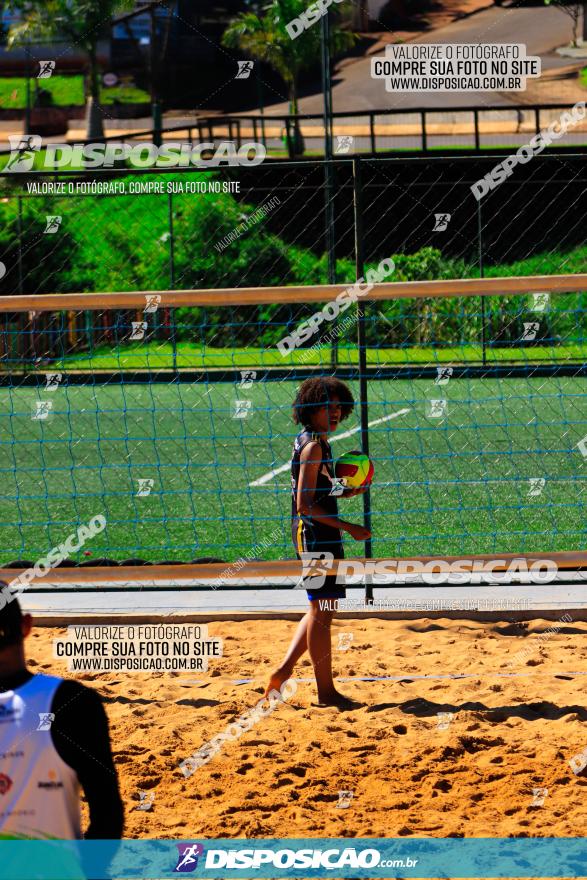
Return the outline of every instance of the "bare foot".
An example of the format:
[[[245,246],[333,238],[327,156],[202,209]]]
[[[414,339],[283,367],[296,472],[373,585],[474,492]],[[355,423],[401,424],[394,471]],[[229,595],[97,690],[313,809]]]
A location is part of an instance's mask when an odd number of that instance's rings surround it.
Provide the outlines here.
[[[271,691],[280,691],[283,684],[286,681],[291,677],[292,670],[285,670],[280,667],[271,674],[269,681],[264,694],[264,698],[268,697]]]
[[[341,709],[356,709],[360,707],[364,704],[349,698],[334,689],[333,691],[326,694],[319,694],[319,702],[313,705],[321,708],[331,706]]]

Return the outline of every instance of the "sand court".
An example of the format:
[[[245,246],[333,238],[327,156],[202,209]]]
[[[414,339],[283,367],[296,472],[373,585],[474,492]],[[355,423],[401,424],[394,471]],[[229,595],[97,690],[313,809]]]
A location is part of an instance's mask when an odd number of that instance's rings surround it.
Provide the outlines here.
[[[52,638],[64,635],[64,629],[36,627],[27,643],[31,670],[74,677],[99,691],[105,700],[126,811],[125,838],[224,837],[440,837],[581,836],[587,826],[587,769],[580,771],[581,755],[587,752],[587,646],[587,623],[576,621],[486,622],[442,619],[409,621],[335,618],[333,629],[333,655],[339,690],[364,704],[351,712],[317,708],[310,660],[304,659],[296,667],[296,692],[265,715],[251,712],[261,698],[266,679],[286,648],[295,624],[288,620],[225,621],[208,624],[209,636],[223,639],[223,656],[211,659],[206,673],[66,673],[65,664],[52,658]],[[186,779],[179,764],[244,716],[252,723],[241,735],[235,726],[213,754]]]

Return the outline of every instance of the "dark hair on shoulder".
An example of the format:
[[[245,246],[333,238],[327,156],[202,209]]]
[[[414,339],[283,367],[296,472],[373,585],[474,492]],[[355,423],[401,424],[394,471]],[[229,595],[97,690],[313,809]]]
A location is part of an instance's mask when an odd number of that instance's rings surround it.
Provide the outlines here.
[[[341,420],[346,419],[352,412],[354,408],[354,401],[351,391],[345,383],[333,377],[310,378],[305,380],[298,389],[293,405],[293,421],[304,426],[309,424],[311,416],[320,407],[326,405],[332,398],[337,398],[341,406]]]

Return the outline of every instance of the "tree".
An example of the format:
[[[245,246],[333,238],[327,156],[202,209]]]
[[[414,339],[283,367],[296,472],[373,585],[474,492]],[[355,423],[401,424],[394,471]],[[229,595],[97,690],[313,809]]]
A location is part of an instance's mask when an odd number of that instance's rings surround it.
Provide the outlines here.
[[[544,0],[545,5],[554,5],[569,16],[571,18],[573,30],[572,37],[572,46],[576,48],[578,46],[579,28],[579,21],[581,17],[583,6],[582,2],[569,2],[569,0]]]
[[[43,40],[50,40],[59,37],[87,53],[89,69],[89,94],[86,119],[86,136],[89,140],[104,137],[103,120],[99,105],[100,95],[100,84],[97,54],[97,43],[115,14],[134,8],[134,0],[26,0],[15,3],[23,19],[9,29],[7,47]]]
[[[304,69],[315,65],[320,56],[320,22],[315,23],[303,30],[296,38],[292,39],[286,28],[289,23],[305,12],[308,6],[307,0],[268,0],[262,15],[255,12],[241,13],[227,28],[221,41],[228,48],[241,50],[256,60],[267,63],[281,76],[288,90],[290,117],[298,114],[298,90],[299,76]],[[355,41],[355,35],[340,28],[340,13],[338,9],[332,12],[333,18],[331,29],[331,50],[336,54],[351,48]],[[294,122],[290,127],[294,132],[293,138],[288,137],[288,148],[290,157],[303,154],[303,141],[298,123]]]

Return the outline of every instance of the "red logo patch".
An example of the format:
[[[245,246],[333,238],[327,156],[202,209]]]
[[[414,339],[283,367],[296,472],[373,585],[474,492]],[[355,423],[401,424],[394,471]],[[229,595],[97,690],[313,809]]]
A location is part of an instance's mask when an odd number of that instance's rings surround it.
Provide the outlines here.
[[[0,773],[0,794],[4,795],[9,791],[13,784],[11,778],[4,773]]]

